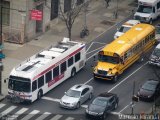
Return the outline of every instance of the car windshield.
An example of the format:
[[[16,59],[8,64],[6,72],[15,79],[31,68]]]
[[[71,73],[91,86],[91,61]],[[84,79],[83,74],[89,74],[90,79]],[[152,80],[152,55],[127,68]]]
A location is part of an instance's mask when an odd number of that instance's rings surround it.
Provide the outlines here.
[[[124,26],[126,27],[123,26],[121,28],[120,26],[119,32],[125,33],[127,31],[132,27],[128,27]]]
[[[29,79],[23,78],[16,79],[10,78],[9,77],[9,81],[8,88],[15,91],[22,92],[30,92],[31,90],[31,85],[29,81]]]
[[[120,63],[119,62],[119,61],[118,57],[115,57],[103,55],[99,54],[98,59],[100,62],[106,62],[116,64]]]
[[[142,89],[150,91],[155,91],[156,87],[156,84],[150,83],[151,82],[146,82],[142,87]]]
[[[106,98],[102,97],[97,97],[99,98],[94,99],[92,103],[92,104],[104,107],[108,104],[108,100]]]
[[[160,25],[159,25],[157,26],[156,27],[156,34],[160,34]]]
[[[152,54],[156,56],[160,57],[160,49],[156,48],[155,49]]]
[[[71,89],[67,91],[66,95],[70,97],[80,98],[78,97],[80,97],[80,93],[82,92],[78,91],[72,90]]]
[[[137,8],[137,12],[146,13],[152,13],[152,6],[149,6],[139,5],[138,10]]]

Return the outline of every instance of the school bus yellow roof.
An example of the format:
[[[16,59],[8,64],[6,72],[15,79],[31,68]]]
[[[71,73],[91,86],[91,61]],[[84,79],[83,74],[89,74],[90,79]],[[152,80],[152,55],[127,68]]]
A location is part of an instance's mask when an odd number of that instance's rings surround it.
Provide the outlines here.
[[[118,54],[119,56],[123,55],[125,51],[126,51],[136,44],[137,43],[145,37],[143,36],[145,36],[155,30],[154,26],[147,24],[139,23],[141,24],[138,24],[134,26],[129,30],[121,36],[120,37],[116,39],[112,42],[104,47],[102,50],[103,51],[105,55],[113,56],[114,53]]]

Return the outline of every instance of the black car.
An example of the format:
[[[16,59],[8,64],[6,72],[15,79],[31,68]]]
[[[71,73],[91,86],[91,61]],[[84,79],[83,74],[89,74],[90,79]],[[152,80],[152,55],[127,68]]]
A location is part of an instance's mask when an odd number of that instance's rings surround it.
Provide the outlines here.
[[[117,108],[118,106],[119,99],[117,95],[112,93],[104,92],[106,93],[103,93],[96,97],[88,107],[86,110],[86,116],[94,119],[101,119],[105,120],[106,118],[107,113],[108,113]]]
[[[145,82],[141,87],[138,92],[138,96],[140,99],[141,100],[148,101],[152,101],[156,99],[156,96],[157,98],[160,94],[160,81],[156,80],[149,80]]]

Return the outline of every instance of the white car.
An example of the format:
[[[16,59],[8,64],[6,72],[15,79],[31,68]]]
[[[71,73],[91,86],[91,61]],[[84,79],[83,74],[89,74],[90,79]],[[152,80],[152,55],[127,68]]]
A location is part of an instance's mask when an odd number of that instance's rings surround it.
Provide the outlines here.
[[[114,36],[114,39],[118,38],[120,36],[126,32],[132,27],[135,25],[140,23],[140,21],[138,20],[128,20],[128,21],[124,23],[121,27],[117,29],[117,31]]]
[[[88,85],[80,84],[76,85],[75,85],[72,87],[66,92],[65,91],[65,95],[61,98],[60,102],[60,106],[66,108],[71,109],[80,108],[80,105],[86,101],[87,100],[92,98],[93,92],[93,87]]]

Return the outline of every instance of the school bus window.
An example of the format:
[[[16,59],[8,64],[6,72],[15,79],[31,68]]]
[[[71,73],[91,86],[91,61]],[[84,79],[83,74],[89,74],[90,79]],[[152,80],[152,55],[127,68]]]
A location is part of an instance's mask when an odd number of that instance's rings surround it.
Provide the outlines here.
[[[98,60],[102,62],[106,62],[115,64],[119,63],[119,59],[120,58],[111,56],[103,55],[99,54],[98,56]]]
[[[53,78],[57,77],[58,75],[59,77],[59,66],[57,66],[57,67],[53,69]]]
[[[66,70],[66,61],[62,63],[61,66],[61,73],[65,72]]]
[[[48,73],[47,72],[45,76],[46,82],[47,83],[52,80],[52,72],[50,70]]]

